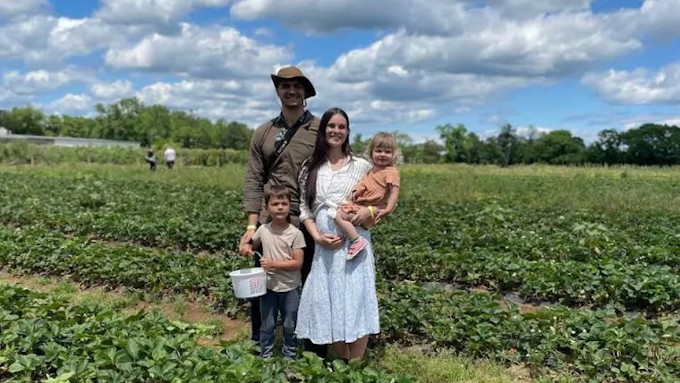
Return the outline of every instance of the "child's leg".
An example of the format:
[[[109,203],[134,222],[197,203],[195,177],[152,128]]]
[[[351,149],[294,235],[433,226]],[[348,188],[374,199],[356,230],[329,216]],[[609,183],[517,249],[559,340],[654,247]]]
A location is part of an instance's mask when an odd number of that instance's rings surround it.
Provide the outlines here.
[[[357,256],[367,245],[367,241],[362,237],[358,233],[355,227],[352,223],[348,221],[348,213],[347,213],[341,209],[338,209],[335,221],[338,225],[346,234],[350,241],[350,245],[348,251],[347,259],[350,260]]]
[[[283,340],[282,353],[284,357],[295,358],[297,354],[297,340],[295,334],[295,330],[297,319],[297,312],[300,298],[297,288],[284,293],[278,293],[278,304],[282,317],[282,326]]]
[[[359,235],[356,229],[352,223],[348,221],[349,215],[341,209],[337,209],[335,221],[342,231],[346,234],[347,238],[351,240],[355,240]]]
[[[278,314],[277,293],[276,293],[268,289],[266,294],[260,298],[260,303],[261,323],[259,340],[260,339],[261,356],[264,358],[272,357],[273,353],[275,332],[275,328]]]

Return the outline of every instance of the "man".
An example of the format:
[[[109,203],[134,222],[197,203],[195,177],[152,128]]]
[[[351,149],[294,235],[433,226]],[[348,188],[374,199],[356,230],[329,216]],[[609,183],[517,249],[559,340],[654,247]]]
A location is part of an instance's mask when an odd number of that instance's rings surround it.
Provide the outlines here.
[[[314,241],[299,221],[300,207],[300,199],[297,176],[301,163],[311,156],[315,146],[320,120],[305,109],[307,99],[314,96],[316,92],[312,83],[297,67],[289,66],[280,69],[276,74],[271,76],[276,92],[281,104],[280,114],[275,118],[264,123],[255,130],[250,143],[248,166],[244,186],[243,203],[248,219],[246,230],[240,241],[239,250],[243,255],[247,254],[246,245],[250,243],[258,225],[266,223],[268,218],[264,203],[264,190],[274,185],[284,185],[291,191],[290,219],[292,224],[299,227],[304,235],[307,246],[304,251],[304,259],[301,271],[303,284],[309,273],[314,252]],[[251,299],[252,340],[259,341],[260,319],[259,299]],[[305,347],[325,359],[327,350],[326,346],[316,346],[309,343]],[[256,257],[255,264],[259,267],[259,261]]]
[[[175,163],[176,157],[176,152],[173,148],[169,147],[167,147],[164,153],[165,161],[168,168],[169,169],[173,169]]]

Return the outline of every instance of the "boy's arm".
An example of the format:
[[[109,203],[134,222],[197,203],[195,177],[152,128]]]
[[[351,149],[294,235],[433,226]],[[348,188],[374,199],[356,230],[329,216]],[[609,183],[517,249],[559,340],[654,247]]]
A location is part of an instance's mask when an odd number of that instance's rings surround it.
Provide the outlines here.
[[[383,209],[377,209],[376,219],[376,223],[381,218],[393,212],[396,207],[397,201],[398,201],[399,187],[398,185],[391,184],[389,187],[389,195],[386,207]]]
[[[269,259],[262,258],[261,263],[262,267],[268,270],[275,270],[290,271],[299,270],[302,266],[304,255],[303,248],[293,249],[291,260],[280,261],[276,261]]]

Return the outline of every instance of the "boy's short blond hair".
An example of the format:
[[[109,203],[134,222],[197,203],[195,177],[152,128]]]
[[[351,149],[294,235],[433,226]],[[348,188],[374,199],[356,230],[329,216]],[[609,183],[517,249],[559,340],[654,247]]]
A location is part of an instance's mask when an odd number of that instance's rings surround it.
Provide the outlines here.
[[[367,157],[372,161],[372,154],[374,150],[378,148],[392,150],[392,165],[395,164],[400,155],[400,150],[396,138],[395,134],[384,132],[377,132],[371,140],[367,148]]]

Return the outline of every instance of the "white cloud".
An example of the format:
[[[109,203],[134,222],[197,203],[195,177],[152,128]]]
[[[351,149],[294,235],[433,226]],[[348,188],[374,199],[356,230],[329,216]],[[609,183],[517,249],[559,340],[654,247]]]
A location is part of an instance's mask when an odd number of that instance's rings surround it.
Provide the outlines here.
[[[680,4],[680,0],[646,0],[639,11],[639,15],[638,19],[640,26],[641,32],[645,32],[654,37],[666,40],[671,40],[680,36],[680,18],[677,14]],[[635,23],[635,17],[631,17],[629,21]]]
[[[680,126],[680,116],[666,116],[646,115],[643,115],[630,118],[622,122],[623,130],[628,130],[638,128],[642,125],[648,123],[673,126]]]
[[[463,32],[461,24],[472,13],[483,15],[494,14],[502,18],[525,19],[548,13],[581,11],[589,9],[590,0],[485,0],[373,0],[369,2],[361,0],[327,0],[323,1],[289,0],[284,2],[276,0],[236,0],[231,9],[232,16],[246,20],[263,19],[279,19],[288,27],[314,33],[329,33],[343,28],[374,29],[405,29],[411,32],[434,34],[449,32]]]
[[[47,8],[48,4],[47,0],[2,0],[0,3],[0,19],[5,19],[17,16],[24,16],[41,12]]]
[[[8,24],[0,26],[0,59],[19,59],[48,66],[58,64],[68,57],[82,55],[87,55],[97,50],[119,42],[138,33],[134,28],[122,27],[117,27],[102,23],[101,20],[89,18],[77,19],[39,15],[14,21]]]
[[[274,32],[270,29],[266,28],[257,28],[254,32],[254,36],[261,37],[270,38],[274,36]]]
[[[537,126],[529,125],[523,126],[515,127],[515,131],[518,136],[527,137],[533,134],[534,135],[534,139],[539,137],[544,134],[546,134],[554,130],[559,130],[553,128]]]
[[[52,71],[40,70],[28,72],[23,74],[16,70],[4,73],[2,79],[3,83],[7,88],[11,92],[18,95],[34,95],[38,93],[43,93],[53,91],[69,83],[75,79],[72,73],[65,71]]]
[[[73,94],[69,93],[59,99],[49,103],[46,107],[47,112],[51,114],[72,115],[82,115],[92,111],[94,108],[94,101],[88,95],[80,94]]]
[[[96,16],[108,22],[130,25],[137,25],[154,24],[162,29],[172,28],[173,24],[181,19],[195,9],[203,7],[220,7],[225,6],[230,3],[230,0],[102,0],[103,6],[96,14]]]
[[[497,19],[487,23],[478,23],[471,21],[464,34],[448,36],[432,36],[411,34],[404,30],[389,34],[366,48],[353,50],[340,56],[333,65],[337,78],[342,81],[358,81],[375,76],[397,63],[406,71],[422,69],[431,72],[458,73],[468,73],[533,77],[538,76],[559,76],[575,72],[592,65],[641,48],[641,43],[628,36],[621,36],[614,30],[607,28],[591,15],[580,13],[539,18],[523,23],[511,22]]]
[[[438,22],[432,12],[427,11],[427,7],[418,5],[417,0],[383,1],[344,0],[316,1],[311,2],[306,0],[289,0],[284,2],[275,0],[237,0],[230,10],[233,17],[249,20],[268,18],[274,18],[279,19],[289,27],[314,32],[328,33],[343,28],[364,28],[368,29],[397,28],[405,24],[414,28],[420,25],[432,25]],[[435,3],[443,3],[441,0]]]
[[[208,27],[204,28],[182,23],[180,34],[172,36],[165,36],[158,34],[148,36],[132,46],[122,47],[109,50],[105,56],[106,63],[114,67],[184,74],[202,78],[246,77],[259,76],[270,71],[277,63],[289,60],[292,54],[283,48],[272,45],[266,45],[242,35],[238,30],[231,28]]]
[[[91,86],[90,90],[93,96],[99,99],[103,99],[110,100],[118,99],[130,96],[134,93],[133,87],[131,82],[126,80],[118,80],[113,82],[107,83],[96,83]]]
[[[160,104],[175,109],[189,111],[214,120],[221,118],[228,120],[237,120],[253,126],[257,125],[272,117],[279,108],[271,82],[265,75],[261,80],[186,80],[173,83],[159,82],[144,87],[136,93],[137,97],[147,105]]]
[[[583,76],[582,83],[592,87],[604,98],[612,103],[633,104],[674,103],[680,102],[680,62],[676,62],[656,71],[640,68],[630,71],[622,71],[612,70],[602,73],[589,73]]]

